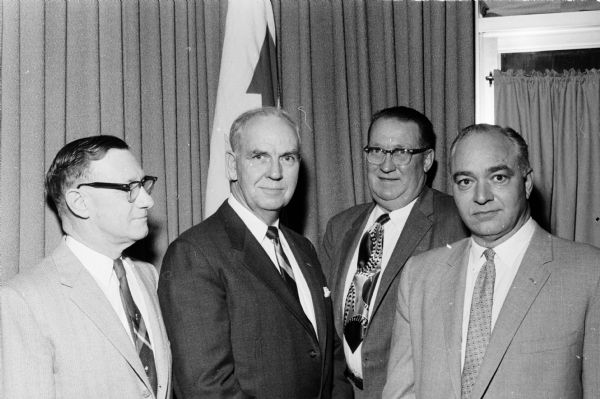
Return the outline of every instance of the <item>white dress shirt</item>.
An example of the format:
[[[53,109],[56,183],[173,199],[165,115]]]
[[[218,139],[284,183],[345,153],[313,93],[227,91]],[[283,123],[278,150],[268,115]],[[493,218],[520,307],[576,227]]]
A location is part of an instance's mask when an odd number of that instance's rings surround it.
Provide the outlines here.
[[[124,308],[121,300],[119,286],[119,281],[113,269],[113,264],[114,260],[93,250],[69,235],[65,237],[66,245],[74,254],[94,279],[106,297],[108,301],[117,315],[132,343],[134,342]],[[144,319],[152,346],[155,344],[156,337],[149,322],[149,315],[143,295],[132,266],[128,261],[122,258],[130,291],[134,301]]]
[[[530,218],[521,228],[508,239],[493,249],[495,253],[494,260],[496,275],[494,287],[491,322],[491,330],[492,332],[504,302],[508,294],[523,258],[531,240],[535,229],[534,220]],[[461,370],[464,365],[464,361],[471,304],[475,283],[481,267],[485,264],[486,260],[483,253],[487,248],[480,246],[471,237],[471,243],[466,280],[463,313],[461,351]]]
[[[248,209],[244,206],[231,194],[228,199],[228,203],[242,220],[251,233],[256,239],[267,253],[278,273],[280,273],[274,246],[272,241],[266,237],[268,226]],[[287,242],[283,233],[280,233],[279,239],[282,249],[289,261],[293,272],[298,292],[300,303],[305,314],[313,326],[318,338],[318,332],[314,308],[311,293],[305,278]],[[279,219],[272,224],[279,229]]]
[[[404,207],[393,211],[389,213],[390,219],[384,226],[384,235],[382,261],[380,276],[377,280],[371,301],[371,305],[375,302],[379,288],[382,276],[410,213],[417,200],[417,198]],[[344,337],[343,342],[345,356],[348,368],[355,376],[362,378],[362,362],[361,358],[362,342],[353,353]],[[346,277],[344,288],[344,299],[342,302],[341,314],[344,314],[345,305],[345,301],[353,279],[357,269],[357,265],[360,240],[355,250]],[[388,212],[377,205],[372,211],[362,232],[361,237],[370,229],[380,215]],[[369,321],[371,316],[372,306],[369,306]]]

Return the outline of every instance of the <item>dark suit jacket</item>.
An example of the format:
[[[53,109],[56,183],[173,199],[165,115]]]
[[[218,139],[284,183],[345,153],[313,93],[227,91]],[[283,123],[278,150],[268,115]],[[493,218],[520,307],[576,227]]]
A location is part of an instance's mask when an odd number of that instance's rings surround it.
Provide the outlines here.
[[[159,284],[159,297],[172,347],[174,362],[174,386],[178,399],[201,398],[232,398],[291,399],[330,398],[333,384],[334,328],[330,296],[314,248],[308,240],[284,227],[280,226],[311,291],[317,324],[318,337],[300,305],[287,288],[269,257],[232,208],[225,202],[214,215],[184,233],[170,245],[164,259]],[[340,382],[344,382],[340,369]],[[346,393],[351,387],[345,385]]]
[[[536,225],[536,230],[528,247],[495,324],[471,397],[473,399],[504,399],[509,398],[538,399],[575,399],[600,397],[600,249],[554,237]],[[383,398],[421,398],[426,399],[461,398],[461,341],[463,308],[470,240],[463,240],[446,247],[442,247],[410,259],[404,269],[399,288],[397,310],[388,369],[389,377],[384,390]]]
[[[355,391],[355,397],[364,398],[379,398],[385,382],[393,319],[395,312],[396,295],[400,271],[410,256],[453,242],[466,236],[467,232],[458,214],[452,197],[430,188],[425,187],[410,213],[408,219],[382,276],[367,333],[362,346],[363,381],[364,391]],[[341,338],[343,335],[343,321],[344,285],[353,254],[360,241],[363,229],[375,204],[369,203],[353,207],[332,218],[328,224],[322,247],[322,260],[332,292],[336,330]]]

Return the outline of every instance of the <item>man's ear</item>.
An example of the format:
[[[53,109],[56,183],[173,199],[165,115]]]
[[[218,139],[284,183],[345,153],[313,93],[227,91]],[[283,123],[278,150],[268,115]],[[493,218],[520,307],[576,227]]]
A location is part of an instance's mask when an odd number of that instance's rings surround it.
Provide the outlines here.
[[[236,158],[235,154],[231,151],[227,151],[226,154],[226,162],[227,174],[230,182],[231,181],[238,181],[236,163]]]
[[[424,172],[427,173],[431,168],[433,164],[435,156],[435,150],[431,149],[431,150],[426,151],[424,157]]]
[[[527,173],[524,178],[525,180],[525,188],[526,198],[529,199],[532,191],[533,189],[533,173],[532,175],[533,170],[531,168]]]
[[[82,194],[78,189],[69,189],[65,194],[65,201],[68,208],[74,215],[80,218],[85,219],[89,218],[89,212],[88,205],[85,198]]]

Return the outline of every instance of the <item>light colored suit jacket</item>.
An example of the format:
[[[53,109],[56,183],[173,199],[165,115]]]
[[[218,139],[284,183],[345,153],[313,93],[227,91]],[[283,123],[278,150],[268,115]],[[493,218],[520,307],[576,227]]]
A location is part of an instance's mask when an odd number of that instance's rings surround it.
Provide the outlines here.
[[[150,398],[154,396],[149,382],[135,348],[121,322],[104,294],[93,278],[66,245],[63,240],[53,253],[32,269],[21,273],[0,288],[0,398],[12,399],[79,399],[83,398],[116,399]],[[171,398],[171,354],[156,295],[157,273],[154,267],[147,263],[129,260],[132,265],[144,297],[150,316],[146,322],[158,337],[153,344],[158,383],[158,399]]]
[[[355,390],[355,397],[360,399],[373,398],[379,399],[385,382],[393,319],[395,312],[396,294],[401,270],[410,256],[453,242],[466,236],[467,232],[458,214],[452,197],[433,189],[425,187],[410,213],[381,279],[380,285],[375,301],[367,333],[362,346],[363,382],[364,390]],[[332,218],[328,224],[322,247],[321,257],[332,293],[336,328],[338,335],[343,337],[343,320],[344,286],[353,254],[360,241],[364,227],[374,206],[374,202],[353,207]]]
[[[591,246],[564,240],[551,235],[536,225],[536,229],[497,319],[471,397],[475,399],[539,398],[551,399],[600,398],[600,250]],[[463,306],[470,240],[466,239],[447,247],[440,248],[410,259],[404,270],[399,289],[387,381],[382,398],[461,399],[461,341]]]

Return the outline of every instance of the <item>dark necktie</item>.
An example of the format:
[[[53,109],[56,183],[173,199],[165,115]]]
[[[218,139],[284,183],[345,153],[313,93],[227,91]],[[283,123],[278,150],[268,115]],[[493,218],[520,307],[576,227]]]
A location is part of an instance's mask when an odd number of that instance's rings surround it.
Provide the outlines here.
[[[466,399],[470,398],[471,392],[481,366],[491,334],[491,327],[492,311],[495,276],[494,251],[490,247],[483,252],[486,259],[485,263],[481,268],[474,287],[470,312],[465,353],[465,358],[462,375],[461,386],[461,395],[462,399]]]
[[[266,234],[267,238],[271,240],[274,246],[276,256],[281,276],[289,290],[291,291],[295,298],[299,301],[299,298],[297,288],[295,281],[294,274],[288,259],[282,249],[279,238],[279,233],[278,229],[274,226],[268,226],[267,232]]]
[[[155,394],[157,391],[157,380],[155,364],[152,348],[148,332],[141,314],[132,297],[126,277],[126,272],[120,257],[114,261],[113,266],[120,285],[120,295],[123,306],[126,313],[129,326],[135,345],[138,354]]]
[[[356,272],[351,284],[346,298],[344,314],[344,336],[348,345],[353,353],[363,340],[368,324],[369,307],[373,298],[373,294],[380,272],[383,252],[384,230],[383,225],[390,220],[389,214],[382,214],[368,231],[363,236],[360,243],[357,266]]]

